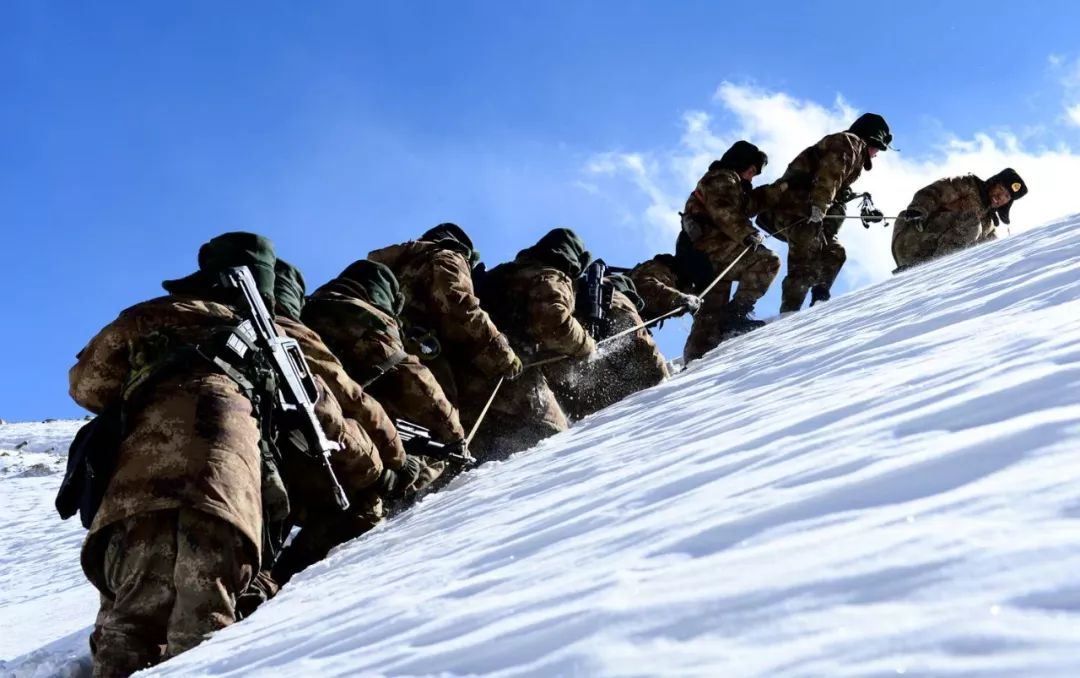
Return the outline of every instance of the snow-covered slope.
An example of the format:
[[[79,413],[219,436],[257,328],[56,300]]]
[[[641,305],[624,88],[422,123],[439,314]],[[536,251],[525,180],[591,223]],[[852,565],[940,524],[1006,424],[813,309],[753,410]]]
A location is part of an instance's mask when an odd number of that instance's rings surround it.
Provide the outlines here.
[[[508,462],[484,466],[302,574],[251,619],[221,632],[208,643],[156,669],[159,675],[702,675],[1080,675],[1080,294],[1080,219],[1072,219],[958,255],[793,316],[731,342],[658,388],[630,398]],[[5,503],[13,481],[0,482]],[[92,605],[80,621],[92,622]]]

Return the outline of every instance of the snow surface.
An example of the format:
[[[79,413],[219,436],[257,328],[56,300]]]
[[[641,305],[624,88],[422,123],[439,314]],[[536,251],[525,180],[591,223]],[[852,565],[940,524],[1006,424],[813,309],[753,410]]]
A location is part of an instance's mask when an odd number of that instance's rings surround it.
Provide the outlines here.
[[[1080,218],[1073,218],[957,255],[776,322],[724,345],[668,382],[607,409],[526,453],[478,469],[298,576],[253,617],[149,673],[156,675],[287,676],[403,675],[836,676],[1080,675],[1080,459]],[[16,520],[4,523],[0,551],[0,611],[7,636],[13,621],[33,627],[0,640],[0,656],[23,656],[0,666],[9,675],[48,675],[85,665],[85,626],[92,622],[97,602],[77,570],[78,526],[49,514],[56,475],[45,478],[0,478],[0,496]]]

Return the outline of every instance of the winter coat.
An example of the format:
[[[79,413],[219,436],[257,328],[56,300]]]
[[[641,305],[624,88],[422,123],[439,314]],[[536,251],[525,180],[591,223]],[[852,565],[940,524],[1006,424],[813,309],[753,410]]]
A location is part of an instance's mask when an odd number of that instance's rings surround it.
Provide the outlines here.
[[[301,323],[279,315],[274,321],[290,337],[297,340],[312,372],[323,380],[340,407],[344,416],[354,420],[377,449],[377,458],[371,460],[372,467],[400,469],[405,460],[405,452],[396,428],[382,406],[347,374],[344,367],[315,331]]]
[[[366,390],[393,416],[403,418],[430,429],[434,437],[441,442],[454,442],[465,437],[458,413],[435,378],[416,356],[406,353],[396,319],[372,303],[352,293],[333,291],[328,284],[315,292],[309,299],[302,313],[303,322],[316,332],[339,359],[350,377],[362,384],[369,379],[376,379]],[[379,377],[380,367],[388,367],[386,373]],[[398,358],[396,365],[389,367]]]
[[[125,405],[125,437],[120,447],[115,470],[83,548],[83,564],[91,580],[102,589],[100,570],[103,554],[98,552],[96,536],[107,527],[134,515],[159,510],[185,508],[198,510],[230,523],[247,539],[255,563],[261,554],[262,522],[260,431],[250,402],[233,380],[206,362],[183,367],[146,382]],[[100,331],[80,353],[69,373],[70,395],[81,406],[97,414],[121,400],[133,369],[132,359],[141,354],[150,337],[168,337],[169,347],[201,343],[222,326],[237,324],[231,307],[190,297],[167,296],[140,303],[122,312],[117,319]]]
[[[812,207],[817,206],[824,214],[860,176],[864,168],[868,168],[870,163],[867,144],[863,139],[848,131],[828,135],[812,146],[801,152],[790,164],[779,180],[755,192],[754,198],[756,209],[760,212],[789,215],[799,218],[809,217]],[[789,220],[780,219],[785,223]]]
[[[720,167],[715,162],[701,179],[687,201],[684,210],[684,215],[693,219],[700,227],[701,233],[687,232],[691,240],[698,249],[705,252],[715,249],[728,249],[731,243],[741,243],[756,232],[751,222],[751,188],[749,182],[745,181],[733,170]]]
[[[468,250],[453,248],[445,242],[410,241],[371,252],[368,259],[387,265],[395,274],[405,293],[406,302],[403,315],[410,323],[436,332],[444,350],[456,360],[471,362],[484,375],[490,377],[504,373],[512,363],[515,356],[507,339],[494,324],[486,311],[481,307],[473,286]]]
[[[919,190],[906,210],[919,212],[925,217],[917,229],[904,215],[896,221],[893,228],[892,250],[898,265],[907,266],[979,243],[995,239],[997,222],[988,200],[985,182],[973,175],[941,179]]]
[[[674,254],[660,254],[634,267],[629,274],[634,283],[639,295],[645,303],[641,314],[647,318],[654,318],[683,305],[682,297],[686,294],[693,294],[694,286],[680,279],[676,272],[677,268]]]

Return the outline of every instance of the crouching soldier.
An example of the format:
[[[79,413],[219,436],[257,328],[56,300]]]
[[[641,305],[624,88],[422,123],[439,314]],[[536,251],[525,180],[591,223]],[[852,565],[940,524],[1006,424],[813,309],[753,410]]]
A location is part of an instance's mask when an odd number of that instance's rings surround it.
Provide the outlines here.
[[[315,291],[304,306],[301,317],[304,323],[318,334],[343,365],[348,375],[363,386],[385,409],[391,416],[407,420],[429,429],[436,440],[464,452],[464,432],[457,409],[448,398],[437,379],[419,358],[405,350],[398,316],[404,303],[397,279],[386,265],[359,259],[345,269],[340,275]]]
[[[788,270],[782,285],[781,313],[797,311],[803,306],[808,289],[811,293],[811,305],[831,298],[831,288],[846,260],[846,251],[837,238],[845,211],[844,199],[850,195],[849,189],[864,170],[869,171],[878,152],[888,148],[892,138],[888,125],[880,115],[868,113],[859,117],[847,131],[828,135],[803,151],[793,160],[779,180],[755,192],[758,225],[778,238],[788,241]]]
[[[476,296],[471,271],[480,257],[467,234],[454,223],[443,223],[427,231],[418,239],[371,252],[367,259],[387,265],[398,279],[406,299],[401,318],[410,325],[435,332],[440,346],[439,354],[426,363],[438,379],[451,402],[458,406],[458,382],[476,378],[495,379],[502,377],[513,380],[521,371],[522,365],[505,335],[494,324]],[[463,423],[467,428],[473,423],[466,418]]]
[[[647,328],[642,327],[643,321],[639,311],[644,305],[630,277],[618,273],[614,273],[592,280],[588,274],[578,277],[575,316],[598,342],[623,332],[628,334],[610,342],[593,356],[564,360],[544,366],[545,375],[565,413],[571,420],[578,420],[613,404],[638,391],[657,385],[669,376],[667,362]],[[598,298],[599,308],[593,309],[591,298]],[[589,291],[587,286],[598,283],[599,289]],[[603,262],[594,262],[589,268],[603,266]]]
[[[985,181],[974,175],[941,179],[918,191],[905,211],[901,213],[893,228],[892,251],[898,272],[914,265],[996,238],[996,228],[1000,222],[1010,223],[1009,212],[1013,202],[1027,194],[1028,186],[1014,169],[1007,168]]]
[[[507,334],[516,353],[530,360],[564,356],[579,358],[593,354],[597,345],[574,316],[575,298],[573,282],[591,258],[579,237],[568,229],[553,229],[533,246],[519,252],[513,261],[499,265],[486,274],[480,297],[496,324]],[[504,382],[479,428],[471,449],[478,459],[502,458],[532,446],[541,440],[568,428],[568,422],[541,369],[527,369],[516,380]],[[463,387],[462,407],[471,413],[465,416],[474,421],[495,387],[497,379],[475,379]]]
[[[92,641],[95,676],[127,675],[191,648],[236,619],[236,599],[280,544],[273,533],[288,514],[288,499],[270,450],[277,438],[264,433],[282,427],[270,388],[259,348],[246,351],[250,359],[227,360],[224,350],[244,333],[237,329],[244,318],[236,290],[220,286],[220,274],[228,268],[247,265],[268,307],[273,301],[275,255],[269,241],[253,234],[232,232],[211,240],[199,250],[199,272],[163,284],[169,295],[132,306],[90,341],[69,373],[71,395],[76,402],[101,416],[118,411],[124,435],[116,453],[115,468],[82,548],[83,571],[102,594],[102,606]],[[353,423],[343,419],[332,397],[320,398],[316,413],[327,438],[341,446],[331,462],[361,486],[378,478],[382,467],[372,445]],[[289,429],[278,429],[288,439]]]

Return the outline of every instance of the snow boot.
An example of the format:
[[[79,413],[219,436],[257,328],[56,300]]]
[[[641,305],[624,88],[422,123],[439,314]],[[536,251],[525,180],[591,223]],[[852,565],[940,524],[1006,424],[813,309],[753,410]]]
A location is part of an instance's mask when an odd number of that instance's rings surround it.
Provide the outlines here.
[[[725,316],[721,323],[720,328],[726,338],[754,330],[764,326],[766,322],[751,318],[753,305],[732,301],[727,307]]]
[[[831,294],[829,288],[821,285],[816,285],[811,288],[811,300],[810,307],[814,306],[816,303],[828,301],[831,297]]]

